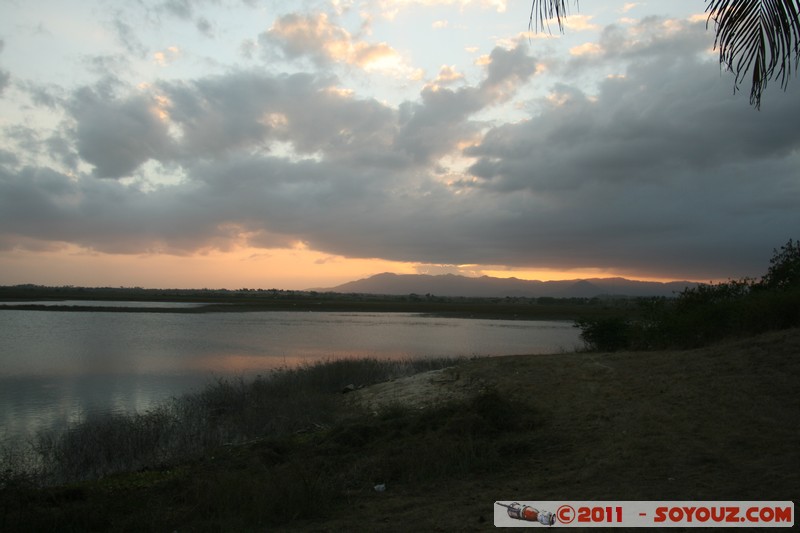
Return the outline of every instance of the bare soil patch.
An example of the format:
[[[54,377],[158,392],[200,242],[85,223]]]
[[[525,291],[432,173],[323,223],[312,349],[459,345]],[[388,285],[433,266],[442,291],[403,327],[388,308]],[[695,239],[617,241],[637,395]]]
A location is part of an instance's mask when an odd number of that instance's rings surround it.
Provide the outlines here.
[[[439,405],[449,402],[465,400],[487,390],[488,385],[485,379],[472,373],[466,373],[456,366],[425,372],[411,376],[397,379],[355,390],[348,395],[346,402],[374,412],[387,407],[400,406],[415,409],[422,409]]]

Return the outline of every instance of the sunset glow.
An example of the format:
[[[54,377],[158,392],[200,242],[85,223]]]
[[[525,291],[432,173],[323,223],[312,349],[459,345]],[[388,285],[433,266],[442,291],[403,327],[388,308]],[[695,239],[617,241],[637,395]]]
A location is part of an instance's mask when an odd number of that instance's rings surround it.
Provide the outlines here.
[[[529,5],[492,0],[317,1],[292,3],[142,1],[122,3],[47,0],[33,3],[4,3],[0,9],[0,285],[22,284],[175,288],[327,288],[383,272],[452,274],[546,280],[612,277],[647,280],[718,280],[761,275],[771,254],[800,226],[800,99],[796,82],[785,92],[769,88],[760,112],[751,108],[746,94],[734,93],[731,75],[720,71],[702,4],[694,0],[643,3],[620,0],[584,4],[566,20],[566,32],[528,32]]]
[[[86,286],[170,288],[275,288],[297,290],[328,288],[383,272],[402,274],[453,274],[471,277],[484,276],[544,281],[614,277],[619,273],[593,269],[580,269],[572,271],[511,269],[477,265],[440,265],[389,261],[378,259],[357,259],[300,249],[269,249],[247,248],[225,252],[213,251],[202,254],[179,256],[162,254],[146,255],[103,254],[69,246],[57,251],[20,251],[0,255],[0,270],[6,273],[4,283],[9,285],[30,283],[30,279],[38,279],[38,284],[57,286],[65,285]],[[654,281],[671,281],[666,278],[643,278],[625,272],[627,278]]]

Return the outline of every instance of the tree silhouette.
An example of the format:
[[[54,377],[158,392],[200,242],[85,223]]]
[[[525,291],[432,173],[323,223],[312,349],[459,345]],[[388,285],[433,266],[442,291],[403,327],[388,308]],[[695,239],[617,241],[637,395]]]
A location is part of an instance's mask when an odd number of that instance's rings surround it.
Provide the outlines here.
[[[770,80],[779,80],[782,88],[786,91],[793,68],[797,69],[800,64],[800,23],[798,0],[706,0],[707,26],[713,22],[716,34],[714,48],[719,50],[720,65],[734,74],[734,90],[738,90],[749,74],[751,79],[750,102],[756,109],[760,108],[763,91]],[[568,14],[567,0],[532,0],[529,28],[537,30],[546,27],[548,20],[556,19],[560,31],[564,32],[564,21]]]
[[[773,256],[770,261],[770,266],[767,273],[763,276],[761,284],[765,287],[771,289],[800,289],[800,241],[794,241],[790,239],[787,244],[781,247],[780,251],[775,250]]]

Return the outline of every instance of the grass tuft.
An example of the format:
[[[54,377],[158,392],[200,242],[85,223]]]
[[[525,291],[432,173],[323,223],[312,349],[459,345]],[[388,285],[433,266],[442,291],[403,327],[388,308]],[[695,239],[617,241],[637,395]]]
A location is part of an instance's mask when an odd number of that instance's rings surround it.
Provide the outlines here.
[[[239,444],[259,439],[285,436],[326,427],[335,422],[341,414],[340,394],[347,385],[366,385],[452,365],[453,359],[401,361],[383,361],[375,359],[325,361],[293,368],[282,368],[251,380],[240,378],[220,378],[200,391],[175,398],[144,413],[98,415],[89,417],[63,431],[40,432],[28,447],[7,446],[0,450],[0,484],[54,485],[97,479],[116,473],[165,468],[202,457],[211,450],[224,445]]]

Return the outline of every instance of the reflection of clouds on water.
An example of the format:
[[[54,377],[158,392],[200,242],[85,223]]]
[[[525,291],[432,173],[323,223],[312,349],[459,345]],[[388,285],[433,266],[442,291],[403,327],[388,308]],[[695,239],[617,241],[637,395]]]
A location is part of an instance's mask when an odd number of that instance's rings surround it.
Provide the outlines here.
[[[39,429],[58,426],[68,419],[68,413],[64,411],[64,392],[63,385],[52,380],[42,380],[35,378],[10,378],[0,380],[0,426],[3,430],[0,434],[0,444],[7,439],[16,436],[23,438],[34,435]]]
[[[254,375],[279,368],[347,358],[401,359],[571,352],[580,343],[577,329],[569,322],[542,322],[445,318],[406,313],[265,312],[184,314],[180,313],[62,312],[0,310],[0,398],[0,432],[7,434],[31,434],[31,430],[72,421],[94,412],[143,412],[162,399],[178,395],[213,378],[234,375]]]
[[[284,368],[291,368],[314,363],[335,360],[373,358],[377,356],[376,352],[368,351],[358,351],[338,352],[325,348],[306,349],[294,351],[293,355],[280,357],[237,354],[213,355],[194,358],[190,363],[193,371],[224,375],[243,376],[254,376],[262,372]],[[408,353],[400,350],[394,352],[387,351],[379,354],[380,360],[404,360],[410,357]]]
[[[193,358],[188,364],[193,371],[201,371],[218,374],[233,375],[246,374],[262,370],[269,370],[279,368],[283,366],[293,366],[303,360],[297,357],[289,358],[265,357],[256,355],[236,354],[216,354],[212,355],[205,355]]]
[[[487,327],[533,330],[544,330],[551,329],[560,330],[566,328],[573,328],[573,322],[557,321],[538,321],[532,323],[528,321],[487,321]]]
[[[34,438],[41,430],[65,428],[90,416],[100,414],[144,412],[175,395],[202,387],[212,379],[209,374],[190,374],[181,376],[125,375],[115,375],[59,378],[45,377],[0,378],[0,446],[6,440]]]
[[[82,307],[105,307],[118,308],[123,307],[168,309],[177,308],[190,308],[199,307],[208,304],[191,302],[126,301],[84,300],[54,300],[50,301],[40,300],[26,301],[0,302],[0,310],[5,306],[29,305],[46,306],[44,307],[57,306]]]

